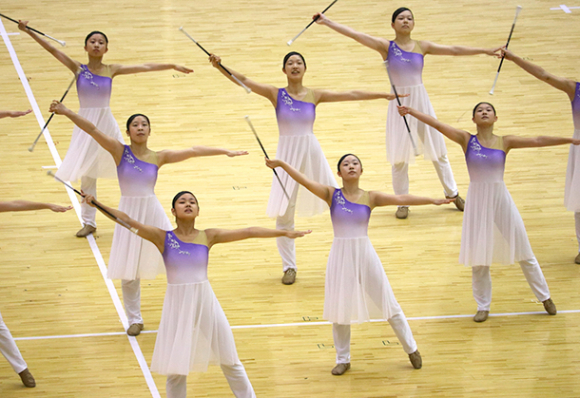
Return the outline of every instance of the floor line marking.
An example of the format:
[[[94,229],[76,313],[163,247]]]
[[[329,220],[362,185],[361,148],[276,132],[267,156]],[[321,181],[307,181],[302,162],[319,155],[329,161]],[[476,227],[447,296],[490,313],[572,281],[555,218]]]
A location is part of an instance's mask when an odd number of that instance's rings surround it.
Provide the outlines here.
[[[25,91],[40,127],[44,126],[45,122],[36,100],[10,40],[2,22],[0,20],[0,33],[8,50],[15,68]],[[106,277],[106,266],[99,249],[93,236],[89,235],[87,240],[99,267],[100,271],[117,312],[125,329],[128,327],[128,321],[116,290],[112,281]],[[131,336],[127,336],[153,398],[161,398],[141,349],[135,337]],[[56,166],[58,169],[62,162],[57,150],[52,139],[48,128],[46,128],[43,134]],[[76,213],[82,226],[80,208],[80,204],[74,192],[65,188],[73,205]]]
[[[44,336],[24,337],[14,338],[21,341],[28,340],[56,339],[94,337],[119,336],[127,335],[123,332],[110,332],[106,333],[96,333],[86,334],[66,335]],[[252,325],[247,325],[231,326],[232,329],[244,329],[267,328],[293,327],[308,326],[314,326],[331,325],[332,323],[328,321],[323,321],[319,322],[304,322],[292,323],[274,324]],[[448,315],[434,316],[412,317],[407,318],[408,321],[429,320],[441,320],[450,319],[471,318],[474,314],[466,314],[464,315]],[[544,315],[549,316],[543,310],[536,312],[520,312],[489,314],[489,317],[507,317],[529,315]],[[569,314],[580,313],[580,310],[564,310],[557,313],[560,314]],[[145,330],[140,334],[154,334],[158,332],[157,330]],[[378,322],[388,322],[383,319],[369,320],[373,323]]]

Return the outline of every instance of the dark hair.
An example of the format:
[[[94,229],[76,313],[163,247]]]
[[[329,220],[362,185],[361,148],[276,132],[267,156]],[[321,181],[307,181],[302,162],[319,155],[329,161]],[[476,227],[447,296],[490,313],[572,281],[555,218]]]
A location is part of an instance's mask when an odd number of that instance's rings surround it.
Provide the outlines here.
[[[480,102],[474,106],[472,113],[472,117],[476,116],[475,115],[476,110],[480,105],[485,104],[490,105],[494,112],[494,115],[497,116],[497,114],[495,108],[491,103],[483,101],[484,102]]]
[[[192,192],[188,191],[179,191],[174,197],[172,201],[172,206],[173,210],[175,208],[175,204],[179,198],[185,194],[190,194],[195,198],[196,202],[198,202],[197,198],[195,196]]]
[[[405,11],[409,11],[413,15],[412,11],[409,8],[405,7],[400,7],[393,12],[392,17],[392,23],[394,23],[398,15]]]
[[[353,154],[349,153],[344,155],[343,155],[340,159],[337,164],[337,169],[340,173],[340,166],[342,162],[346,157],[351,156],[355,157],[358,161],[362,169],[362,163],[359,157]]]
[[[286,55],[283,60],[283,70],[285,67],[286,63],[290,57],[294,55],[298,55],[302,60],[304,64],[304,65],[306,69],[306,62],[302,54],[301,54],[297,52],[293,51],[286,54]]]
[[[126,123],[127,132],[128,130],[129,132],[129,128],[132,122],[136,117],[140,116],[144,117],[147,121],[148,125],[151,126],[151,124],[148,117],[146,115],[137,113],[139,114],[134,114],[129,117]]]
[[[108,44],[108,39],[106,35],[103,32],[99,31],[92,31],[86,36],[85,41],[85,46],[87,45],[88,41],[93,35],[98,34],[102,35],[104,38],[106,43]]]

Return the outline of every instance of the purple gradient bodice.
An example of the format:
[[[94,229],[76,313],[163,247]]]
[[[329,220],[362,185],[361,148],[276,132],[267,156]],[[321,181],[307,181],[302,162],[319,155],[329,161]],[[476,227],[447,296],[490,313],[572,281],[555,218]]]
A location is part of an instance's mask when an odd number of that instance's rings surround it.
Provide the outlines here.
[[[424,58],[422,54],[413,52],[408,52],[403,50],[393,41],[391,41],[389,47],[387,58],[389,73],[392,80],[391,84],[395,85],[397,87],[414,86],[422,84],[422,73],[424,62]],[[414,45],[418,46],[418,42]]]
[[[123,154],[120,164],[117,167],[117,173],[122,196],[144,197],[154,195],[154,190],[158,174],[158,166],[154,164],[139,160],[132,152],[129,146],[126,145]]]
[[[465,156],[471,183],[490,182],[503,182],[504,171],[505,167],[506,153],[502,150],[483,147],[479,142],[476,136],[472,135],[469,141],[467,150]]]
[[[366,205],[349,202],[344,196],[340,189],[335,189],[332,200],[332,204],[330,208],[331,218],[335,237],[344,238],[348,238],[363,237],[368,235],[368,227],[371,211],[370,207]]]
[[[163,259],[165,264],[167,275],[167,280],[169,284],[177,284],[196,283],[203,282],[208,280],[207,273],[209,253],[208,246],[201,244],[184,242],[178,239],[173,231],[167,231],[164,246]]]
[[[112,90],[112,78],[93,74],[88,68],[87,65],[81,65],[81,71],[77,79],[77,91],[81,108],[108,108]]]
[[[316,115],[315,110],[315,104],[296,100],[290,96],[284,88],[280,88],[278,92],[276,111],[277,121],[280,135],[292,136],[301,135],[313,134],[313,127]]]
[[[573,101],[572,102],[572,109],[574,125],[574,129],[576,130],[580,130],[580,82],[577,82],[576,85],[575,96]]]

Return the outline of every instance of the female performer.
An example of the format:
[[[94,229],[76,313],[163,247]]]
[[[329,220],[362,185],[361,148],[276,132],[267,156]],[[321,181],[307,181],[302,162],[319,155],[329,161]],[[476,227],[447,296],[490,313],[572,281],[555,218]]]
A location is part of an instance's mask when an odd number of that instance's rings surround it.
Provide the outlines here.
[[[117,64],[107,65],[103,63],[103,57],[108,50],[108,38],[103,32],[93,31],[86,36],[84,48],[88,56],[88,64],[76,61],[27,28],[28,21],[20,21],[19,29],[27,33],[45,49],[75,74],[78,74],[77,81],[77,89],[80,105],[79,114],[97,126],[100,131],[122,143],[122,135],[109,107],[109,103],[112,89],[112,80],[115,76],[172,69],[185,73],[193,72],[193,70],[176,64],[162,64],[150,63],[132,66],[125,66]],[[87,194],[96,195],[96,179],[101,177],[108,178],[115,178],[115,172],[113,159],[93,138],[85,134],[79,129],[75,127],[66,156],[58,170],[56,176],[65,181],[75,181],[81,178],[81,189]],[[81,213],[84,227],[76,233],[76,237],[85,237],[96,230],[95,209],[85,204],[81,204]]]
[[[275,108],[280,137],[276,157],[286,161],[312,179],[322,184],[337,187],[336,181],[316,137],[313,133],[316,106],[320,103],[330,102],[380,99],[395,100],[394,94],[368,92],[357,90],[339,93],[318,89],[309,89],[303,85],[303,78],[306,71],[306,63],[304,57],[296,52],[290,52],[284,57],[282,69],[287,78],[287,87],[280,88],[256,82],[228,68],[241,82],[258,94],[268,99]],[[302,189],[282,171],[280,178],[291,200],[286,199],[283,189],[274,177],[266,215],[276,218],[276,228],[290,230],[294,229],[294,217],[296,208],[299,216],[313,216],[326,210],[325,204],[306,190]],[[288,285],[294,283],[297,270],[294,241],[282,237],[277,239],[278,250],[282,259],[284,275],[281,282]],[[238,83],[220,67],[221,58],[212,54],[209,59],[213,66],[217,68],[232,81]]]
[[[49,111],[64,115],[74,122],[79,130],[85,132],[112,156],[116,165],[122,196],[118,207],[140,222],[167,230],[171,229],[171,224],[154,192],[159,168],[166,164],[180,162],[193,157],[223,155],[231,157],[248,154],[247,152],[197,146],[183,150],[174,150],[152,151],[147,146],[148,138],[151,133],[149,120],[146,115],[134,114],[127,121],[127,131],[131,144],[125,145],[101,131],[88,120],[73,112],[57,101],[53,101]],[[128,334],[134,336],[139,335],[144,326],[140,308],[140,279],[153,279],[164,270],[161,257],[155,246],[132,234],[127,230],[117,225],[115,229],[108,268],[108,277],[112,279],[121,279],[124,305],[129,322]]]
[[[36,386],[35,380],[21,354],[9,330],[3,320],[0,313],[0,351],[7,360],[17,374],[19,375],[24,386],[32,388]],[[70,206],[63,206],[47,203],[33,202],[21,200],[14,200],[16,201],[0,202],[0,212],[35,210],[49,209],[55,212],[65,212],[73,208]],[[4,111],[0,111],[1,116]],[[17,115],[11,117],[21,116],[23,115]],[[26,112],[22,114],[25,114],[30,112]]]
[[[566,93],[571,100],[574,128],[573,138],[580,139],[580,82],[553,75],[547,72],[542,68],[518,56],[504,48],[502,52],[506,59],[510,60],[523,69],[535,77]],[[574,212],[576,233],[579,248],[579,252],[575,259],[575,264],[580,264],[580,147],[576,146],[571,146],[570,148],[567,168],[564,203],[567,209]]]
[[[463,224],[460,254],[460,262],[468,266],[472,266],[472,279],[473,295],[478,306],[474,321],[483,322],[487,319],[490,309],[492,294],[490,267],[493,261],[508,264],[519,262],[527,281],[538,300],[542,302],[549,315],[557,315],[556,307],[551,298],[548,286],[537,260],[533,254],[521,216],[503,181],[504,170],[507,153],[512,149],[570,144],[579,145],[579,139],[540,136],[533,138],[527,138],[509,135],[501,137],[493,134],[494,123],[498,120],[494,106],[486,102],[480,102],[473,110],[473,121],[477,127],[477,134],[473,135],[443,123],[431,116],[408,107],[399,107],[399,114],[410,115],[438,130],[444,135],[461,146],[465,154],[470,180]]]
[[[393,11],[391,26],[395,32],[395,40],[389,40],[365,34],[330,20],[318,12],[313,18],[318,17],[317,23],[322,24],[378,52],[386,64],[391,81],[399,94],[412,94],[403,103],[435,117],[435,113],[422,81],[422,74],[425,55],[468,55],[485,54],[495,56],[498,49],[488,49],[459,46],[449,46],[436,44],[428,41],[415,41],[410,38],[415,23],[413,13],[405,6]],[[387,119],[386,137],[387,159],[392,165],[392,181],[395,194],[405,194],[409,193],[408,164],[414,161],[414,152],[410,138],[403,120],[398,114],[394,104],[389,104]],[[443,138],[435,131],[424,124],[410,119],[409,124],[413,141],[418,147],[418,153],[424,152],[425,159],[432,161],[447,198],[455,198],[455,205],[460,211],[464,210],[464,200],[459,196],[456,183],[447,156],[447,150]],[[403,219],[408,217],[408,206],[400,206],[396,212],[396,218]]]
[[[351,154],[347,154],[340,159],[337,166],[339,175],[342,179],[343,188],[339,189],[311,180],[284,161],[266,159],[267,166],[271,168],[280,167],[292,178],[330,206],[334,235],[327,266],[325,289],[324,318],[332,322],[334,343],[337,352],[336,365],[332,370],[332,375],[343,375],[350,367],[350,324],[354,321],[360,323],[368,321],[372,318],[388,320],[415,369],[421,368],[422,360],[407,320],[395,297],[380,260],[369,239],[367,233],[371,211],[377,206],[396,205],[417,205],[450,203],[453,199],[435,199],[406,195],[391,195],[376,191],[365,191],[359,188],[359,182],[363,169],[359,158]]]
[[[195,221],[199,214],[199,205],[197,199],[191,192],[181,191],[173,198],[171,213],[176,217],[177,228],[171,231],[140,223],[120,211],[98,204],[113,215],[137,230],[139,236],[153,243],[162,254],[167,272],[168,283],[159,330],[154,350],[151,366],[151,370],[167,376],[167,398],[186,398],[186,378],[190,371],[206,372],[208,364],[219,364],[235,396],[239,398],[252,398],[256,396],[243,366],[238,357],[232,332],[225,315],[212,289],[207,276],[209,250],[215,244],[237,241],[253,237],[263,238],[284,236],[291,239],[303,236],[311,231],[294,231],[274,230],[256,227],[235,230],[215,229],[199,230],[195,228]],[[92,204],[97,201],[91,196],[86,196],[86,202]]]

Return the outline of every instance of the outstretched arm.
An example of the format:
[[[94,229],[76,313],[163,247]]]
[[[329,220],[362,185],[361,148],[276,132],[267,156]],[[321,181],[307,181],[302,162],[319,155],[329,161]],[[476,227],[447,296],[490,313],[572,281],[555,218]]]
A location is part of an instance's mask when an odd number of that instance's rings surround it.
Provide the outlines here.
[[[426,205],[430,204],[437,205],[447,204],[452,202],[456,199],[437,199],[406,194],[407,195],[394,195],[388,194],[378,191],[370,191],[369,196],[371,208],[390,205],[405,206]]]
[[[180,72],[188,74],[194,70],[180,65],[174,64],[166,64],[150,63],[146,63],[146,64],[127,66],[117,64],[111,65],[111,69],[112,77],[123,75],[139,73],[148,72],[168,70],[172,69]]]
[[[257,94],[266,98],[276,107],[277,101],[278,89],[273,86],[256,82],[248,78],[242,74],[233,70],[228,67],[227,69],[240,81],[254,92]],[[220,57],[214,54],[209,57],[209,61],[213,67],[219,70],[224,76],[237,85],[239,85],[234,78],[227,73],[220,65],[221,61]]]
[[[209,229],[205,231],[208,239],[208,248],[218,243],[223,243],[237,241],[252,238],[262,238],[285,237],[293,239],[304,236],[305,235],[311,233],[311,230],[305,231],[295,231],[270,229],[259,227],[251,227],[247,228],[234,230],[216,229]]]
[[[75,74],[80,67],[81,63],[72,59],[67,55],[63,52],[51,45],[50,43],[43,39],[34,32],[27,28],[28,21],[19,21],[18,28],[26,33],[30,36],[36,41],[46,50],[50,53],[60,62],[68,68]]]
[[[50,203],[34,202],[22,200],[13,200],[15,201],[0,202],[0,212],[18,211],[39,210],[48,209],[54,212],[65,212],[73,208],[70,206],[62,206]]]
[[[484,54],[496,57],[501,57],[498,53],[501,47],[485,49],[486,48],[479,48],[460,46],[452,46],[436,44],[428,41],[419,41],[419,44],[424,54],[461,56]]]
[[[355,90],[343,92],[334,92],[326,90],[315,89],[314,92],[315,100],[315,104],[326,102],[355,101],[364,100],[385,99],[390,101],[396,98],[395,94]],[[408,93],[403,95],[399,95],[399,97],[409,97]]]
[[[440,121],[433,117],[411,108],[404,106],[398,106],[399,114],[402,116],[409,115],[415,117],[420,121],[436,129],[448,138],[461,145],[465,153],[471,135],[465,131],[457,129]]]
[[[20,117],[28,114],[32,112],[30,109],[26,111],[4,111],[0,110],[0,118],[11,117],[11,118]]]
[[[292,178],[298,183],[323,200],[331,207],[332,202],[332,196],[334,191],[333,187],[324,185],[309,179],[303,174],[285,162],[280,160],[265,158],[266,164],[269,168],[274,169],[277,167],[281,167]]]
[[[527,61],[508,50],[503,46],[501,53],[507,59],[514,62],[518,66],[538,79],[545,82],[558,89],[568,94],[570,101],[574,100],[576,88],[576,83],[572,80],[561,77],[559,77],[549,73],[539,66]]]
[[[580,145],[580,139],[576,139],[570,138],[559,137],[541,136],[530,138],[509,135],[503,137],[503,143],[506,154],[510,149],[520,148],[524,148],[541,147],[563,145],[567,144]]]
[[[158,249],[162,254],[164,250],[164,243],[166,231],[159,228],[143,224],[131,218],[123,212],[105,205],[99,202],[91,195],[86,195],[83,200],[91,206],[96,208],[109,219],[116,221],[115,217],[127,224],[132,228],[138,229],[137,235],[146,240],[151,241]],[[119,225],[126,227],[124,224],[119,223]],[[110,214],[114,216],[112,218]]]
[[[196,146],[183,150],[165,150],[158,152],[158,166],[160,167],[165,164],[181,162],[190,158],[195,157],[222,155],[226,155],[229,157],[234,157],[248,154],[248,151],[233,151],[225,149],[200,146]]]
[[[122,143],[98,130],[96,126],[86,119],[72,111],[55,99],[51,104],[49,111],[57,114],[66,116],[82,130],[92,137],[106,150],[111,153],[117,165],[119,165],[123,154],[124,148]]]
[[[319,12],[313,16],[313,19],[317,17],[316,23],[325,25],[339,33],[353,39],[361,44],[374,50],[380,53],[384,61],[387,58],[389,45],[389,41],[382,38],[377,38],[361,32],[356,31],[351,28],[333,21],[329,19]]]

